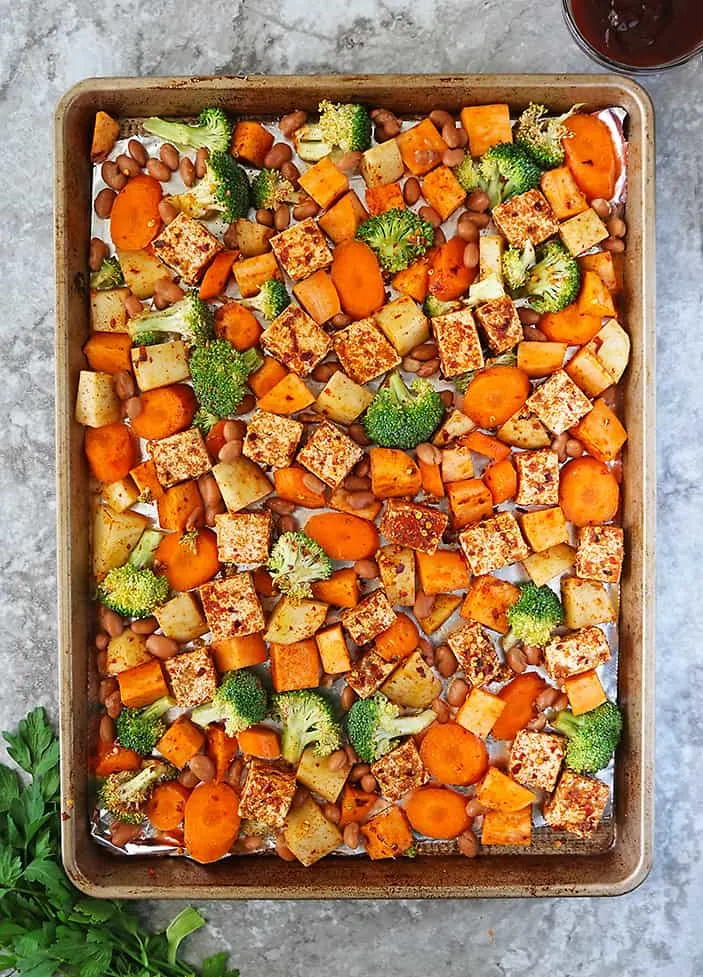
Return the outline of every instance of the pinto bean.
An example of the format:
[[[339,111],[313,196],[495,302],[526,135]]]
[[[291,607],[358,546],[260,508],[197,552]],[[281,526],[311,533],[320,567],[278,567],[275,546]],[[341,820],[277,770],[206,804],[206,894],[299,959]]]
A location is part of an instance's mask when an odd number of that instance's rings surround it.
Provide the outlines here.
[[[240,420],[228,420],[223,427],[223,436],[226,441],[243,440],[246,433],[246,426],[244,422]]]
[[[443,246],[446,242],[446,236],[443,230],[439,227],[435,229],[433,237],[433,246],[437,248]]]
[[[419,181],[414,177],[409,177],[406,181],[403,188],[403,195],[405,203],[409,206],[413,205],[420,199],[421,193],[421,189]]]
[[[113,743],[115,739],[115,722],[106,714],[101,717],[99,728],[99,738],[102,743]]]
[[[102,219],[107,219],[110,215],[114,201],[116,197],[116,193],[113,189],[106,187],[99,192],[96,197],[94,203],[94,209],[97,216]]]
[[[468,858],[473,858],[477,856],[479,849],[479,843],[476,834],[471,830],[467,830],[458,836],[457,841],[457,846],[461,855]]]
[[[474,224],[481,229],[486,228],[490,222],[490,216],[484,212],[467,211],[467,213]]]
[[[460,136],[453,119],[451,122],[447,122],[442,128],[441,133],[442,137],[447,144],[450,150],[457,150],[460,145]],[[462,153],[457,162],[460,162],[463,157],[463,153]],[[444,165],[457,165],[457,163],[451,164],[448,163]]]
[[[290,224],[290,210],[287,204],[283,203],[276,208],[273,217],[273,225],[277,231],[284,231]]]
[[[274,215],[272,211],[264,208],[261,208],[256,211],[255,216],[257,223],[264,226],[273,227],[274,223]]]
[[[431,359],[421,364],[417,370],[418,377],[425,378],[432,376],[438,372],[440,364],[439,359]]]
[[[354,851],[359,846],[360,834],[360,825],[356,822],[350,822],[345,827],[343,833],[343,840],[345,845]]]
[[[354,565],[355,573],[362,579],[376,579],[379,575],[378,567],[375,561],[371,559],[362,559],[356,561]]]
[[[439,723],[443,724],[449,721],[451,717],[450,710],[447,704],[442,699],[438,697],[431,703],[431,707],[435,714]]]
[[[297,166],[293,163],[289,161],[282,164],[280,171],[282,176],[295,186],[300,176],[300,172]]]
[[[481,213],[485,212],[488,208],[490,204],[490,200],[487,193],[481,189],[476,189],[468,195],[466,203],[470,211]]]
[[[366,491],[371,489],[371,479],[367,476],[349,475],[344,479],[343,488],[349,491]]]
[[[118,637],[121,635],[124,629],[124,624],[122,618],[115,611],[100,605],[98,612],[98,619],[103,629],[108,633],[111,638]]]
[[[158,209],[159,215],[164,224],[167,225],[173,221],[177,217],[179,212],[175,206],[168,199],[162,199],[158,205]]]
[[[171,658],[178,652],[179,647],[177,642],[173,639],[161,634],[152,634],[147,638],[146,645],[147,651],[155,657],[164,660]]]
[[[435,659],[437,669],[442,677],[446,678],[454,674],[458,668],[458,663],[456,658],[450,648],[445,645],[440,645],[435,651]]]
[[[194,165],[195,175],[197,179],[201,179],[206,175],[207,169],[207,163],[209,156],[209,150],[205,147],[200,147],[196,152],[196,156]]]
[[[264,158],[264,167],[272,169],[279,169],[283,164],[292,160],[292,151],[290,146],[285,143],[280,142],[274,143]]]
[[[280,515],[291,515],[295,510],[295,503],[276,497],[272,497],[267,500],[267,507],[273,512]]]
[[[188,188],[193,186],[196,178],[195,167],[189,157],[185,156],[181,160],[179,166],[179,172],[184,185]]]
[[[114,720],[120,715],[122,708],[121,696],[119,690],[117,690],[106,697],[104,703],[107,714],[110,718]]]
[[[100,268],[104,259],[108,257],[109,253],[108,247],[103,240],[97,237],[93,237],[90,242],[89,255],[89,268],[93,271],[98,271]]]
[[[279,122],[279,129],[281,133],[285,138],[290,139],[296,131],[306,123],[308,117],[307,112],[300,110],[296,110],[283,116]]]
[[[210,757],[204,754],[198,754],[189,761],[189,766],[194,775],[202,782],[207,783],[212,782],[215,778],[216,771],[214,762]]]
[[[506,661],[511,670],[517,674],[523,673],[527,667],[527,658],[523,650],[518,647],[512,647],[506,654]]]
[[[130,178],[139,174],[141,170],[141,167],[135,159],[126,154],[120,154],[117,158],[116,163],[119,170],[125,177]]]
[[[371,443],[366,434],[363,425],[359,423],[353,423],[348,430],[349,436],[358,444],[365,447]]]
[[[167,182],[171,179],[172,173],[168,166],[159,159],[152,157],[147,162],[146,167],[148,174],[160,182]]]
[[[128,143],[128,150],[133,159],[143,168],[145,166],[148,159],[148,155],[147,151],[141,142],[135,138],[131,138]]]
[[[312,373],[312,379],[317,382],[326,383],[335,373],[339,371],[340,367],[339,363],[328,362],[319,364],[315,367]]]
[[[596,198],[591,201],[591,206],[596,212],[599,217],[604,221],[608,219],[611,213],[611,208],[609,202],[602,198]]]
[[[427,206],[422,206],[418,212],[420,217],[430,223],[435,229],[441,226],[442,220],[440,216],[434,208]]]
[[[465,808],[467,816],[473,819],[474,818],[482,816],[487,812],[487,808],[483,805],[474,797],[468,801]]]
[[[101,171],[101,176],[103,180],[110,189],[118,192],[127,184],[127,178],[119,169],[116,162],[111,160],[107,160],[102,164]]]
[[[477,267],[479,263],[479,245],[475,242],[468,242],[464,248],[463,261],[464,266],[469,269],[473,269]]]
[[[351,770],[348,779],[353,783],[360,781],[362,777],[370,773],[370,765],[363,763],[356,763]]]
[[[130,294],[125,301],[125,308],[129,318],[134,318],[143,312],[143,305],[137,296]]]
[[[468,243],[476,243],[479,239],[479,230],[475,222],[464,213],[457,223],[457,232],[458,236]]]
[[[449,112],[443,109],[433,109],[429,114],[429,119],[441,133],[444,126],[450,125],[454,125],[454,118]]]
[[[337,771],[344,769],[348,763],[347,755],[344,749],[338,749],[331,754],[327,759],[328,770]]]
[[[129,628],[136,634],[147,636],[155,632],[158,628],[158,621],[153,615],[142,619],[133,621]]]
[[[416,618],[422,618],[427,617],[430,613],[434,604],[435,599],[433,595],[428,595],[419,589],[416,594],[416,598],[413,607],[413,612]]]
[[[347,713],[357,698],[355,691],[349,686],[345,686],[340,695],[340,705],[343,712]]]
[[[111,824],[109,829],[110,833],[110,840],[115,847],[125,848],[127,844],[133,841],[141,834],[142,826],[116,821]]]
[[[173,172],[179,169],[180,155],[176,147],[169,143],[165,143],[160,147],[159,154],[160,160]]]
[[[319,211],[319,206],[311,199],[296,205],[293,209],[293,217],[298,221],[302,221],[311,217],[314,217]]]
[[[127,400],[136,395],[136,387],[134,379],[130,371],[126,370],[121,370],[113,376],[113,385],[116,395],[122,400]]]
[[[242,452],[243,442],[238,439],[226,442],[225,443],[218,453],[218,460],[225,463],[232,462],[241,456]]]

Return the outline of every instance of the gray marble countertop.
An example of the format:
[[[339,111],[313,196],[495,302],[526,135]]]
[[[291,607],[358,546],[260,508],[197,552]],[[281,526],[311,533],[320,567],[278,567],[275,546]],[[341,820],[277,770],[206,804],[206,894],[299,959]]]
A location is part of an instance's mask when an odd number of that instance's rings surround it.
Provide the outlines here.
[[[3,132],[0,192],[0,249],[5,312],[0,319],[3,371],[0,395],[6,430],[0,442],[0,673],[0,727],[11,728],[30,706],[44,704],[54,716],[56,672],[53,416],[52,117],[57,99],[73,84],[86,76],[314,72],[508,72],[597,70],[571,40],[563,24],[560,0],[338,0],[324,4],[292,0],[211,0],[201,5],[174,0],[146,3],[130,0],[104,5],[82,0],[12,3],[0,3],[0,120]],[[702,488],[703,364],[703,192],[700,159],[703,125],[701,58],[684,68],[645,80],[657,113],[658,458],[659,492],[658,561],[657,817],[655,865],[649,879],[636,892],[615,900],[572,900],[425,902],[213,903],[205,906],[210,925],[189,944],[194,954],[229,945],[244,977],[321,977],[326,973],[351,977],[419,977],[433,971],[459,977],[521,977],[526,974],[693,977],[703,971],[700,907],[703,903],[702,840],[703,727],[700,723],[701,635],[690,626],[701,621],[701,585],[693,563],[703,550]],[[142,907],[155,924],[164,922],[175,907],[164,902]]]

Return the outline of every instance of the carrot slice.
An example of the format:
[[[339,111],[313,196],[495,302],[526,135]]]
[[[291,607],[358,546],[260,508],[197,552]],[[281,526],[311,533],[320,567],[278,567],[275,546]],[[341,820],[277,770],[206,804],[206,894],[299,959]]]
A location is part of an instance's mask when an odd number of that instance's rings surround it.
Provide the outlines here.
[[[459,298],[465,293],[475,278],[478,268],[468,269],[464,264],[463,259],[466,242],[456,235],[439,248],[433,251],[430,256],[429,293],[443,301],[447,301]]]
[[[378,531],[373,523],[347,513],[323,513],[309,517],[305,527],[305,532],[321,545],[331,559],[346,561],[355,561],[373,556],[378,548],[379,542]]]
[[[170,533],[164,536],[156,550],[155,557],[158,562],[164,564],[165,569],[164,573],[171,589],[177,592],[187,591],[198,587],[212,579],[218,571],[220,566],[218,558],[217,541],[215,534],[210,529],[200,528],[194,536],[183,537],[178,533]]]
[[[563,140],[567,164],[577,184],[590,200],[598,198],[610,199],[613,195],[619,167],[610,131],[604,122],[592,114],[578,113],[565,120],[565,125],[571,135]]]
[[[370,316],[385,303],[385,290],[382,274],[377,258],[369,246],[362,241],[354,239],[338,244],[334,251],[334,256],[331,268],[331,277],[338,294],[343,311],[354,319],[361,319]]]
[[[470,827],[471,821],[466,812],[466,798],[460,794],[445,787],[430,786],[417,789],[409,798],[405,808],[409,821],[415,830],[429,837],[443,839],[453,839]]]
[[[192,388],[185,384],[179,383],[143,392],[140,396],[141,412],[131,422],[132,431],[139,437],[149,440],[158,440],[180,432],[190,427],[197,410],[197,401]]]
[[[180,827],[183,822],[186,803],[190,794],[189,790],[176,781],[172,781],[157,786],[154,790],[146,808],[146,814],[153,827],[160,831],[171,831]]]
[[[160,182],[152,177],[145,174],[141,174],[132,178],[118,194],[113,203],[110,219],[110,234],[115,247],[120,250],[139,250],[145,248],[157,235],[162,225],[158,207],[163,195]]]
[[[491,730],[492,737],[497,740],[513,739],[517,732],[526,726],[529,721],[534,718],[536,712],[534,704],[535,699],[547,686],[543,679],[535,672],[525,672],[508,683],[499,693],[499,697],[505,701],[506,706]]]
[[[216,861],[228,853],[238,836],[240,824],[240,817],[238,813],[239,798],[233,789],[224,783],[202,783],[195,788],[188,799],[185,809],[185,845],[187,853],[197,862],[204,864]]]
[[[481,371],[471,382],[466,392],[464,400],[463,412],[480,427],[493,428],[502,425],[522,407],[530,393],[530,381],[526,374],[515,367],[507,366],[494,366]]]
[[[559,500],[565,518],[578,526],[596,525],[608,522],[614,518],[619,504],[619,485],[614,475],[604,463],[594,458],[588,456],[575,459],[565,466],[560,473]]]
[[[242,304],[236,301],[227,301],[215,311],[215,334],[230,341],[238,351],[245,351],[257,345],[263,330],[254,314]]]
[[[477,782],[484,774],[488,766],[488,755],[483,741],[472,733],[456,723],[451,722],[443,724],[437,723],[431,726],[424,737],[420,749],[421,758],[429,773],[442,784],[469,785]]]
[[[221,251],[212,261],[206,271],[199,288],[199,297],[204,301],[211,300],[222,294],[228,282],[233,264],[240,252],[234,251]]]

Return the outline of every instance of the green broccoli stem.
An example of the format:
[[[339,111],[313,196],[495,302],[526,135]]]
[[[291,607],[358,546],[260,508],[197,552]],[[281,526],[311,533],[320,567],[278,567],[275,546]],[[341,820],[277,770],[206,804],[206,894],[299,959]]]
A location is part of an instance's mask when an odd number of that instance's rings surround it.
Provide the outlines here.
[[[144,531],[128,560],[128,563],[137,569],[144,569],[153,566],[155,552],[162,539],[164,534],[158,530],[150,529]]]
[[[146,720],[158,719],[176,705],[175,700],[168,696],[163,696],[151,704],[145,707],[142,711],[142,715]]]
[[[404,404],[408,404],[413,401],[413,397],[399,373],[396,371],[389,377],[388,385],[400,403]]]
[[[240,354],[242,361],[248,374],[255,372],[263,365],[263,357],[257,348],[251,348]]]
[[[222,708],[213,702],[209,702],[197,707],[191,713],[191,720],[201,727],[206,727],[212,723],[222,721],[224,713]]]
[[[562,710],[557,715],[555,720],[551,721],[550,725],[568,737],[573,736],[582,725],[582,720],[574,716],[570,710]]]
[[[144,120],[143,127],[146,132],[168,141],[182,148],[200,148],[208,145],[211,134],[206,130],[200,133],[197,126],[192,126],[182,123],[166,120],[156,117],[151,117]]]

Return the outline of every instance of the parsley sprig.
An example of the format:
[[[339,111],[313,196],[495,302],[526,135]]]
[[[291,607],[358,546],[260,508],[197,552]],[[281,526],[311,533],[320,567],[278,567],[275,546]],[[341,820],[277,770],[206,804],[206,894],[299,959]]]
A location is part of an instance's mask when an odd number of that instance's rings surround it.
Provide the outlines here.
[[[228,969],[228,954],[219,953],[207,959],[198,970],[178,958],[179,946],[184,938],[204,925],[204,919],[194,908],[186,908],[172,920],[165,932],[149,934],[133,911],[120,901],[86,898],[72,886],[62,867],[60,852],[59,744],[42,708],[36,708],[21,721],[15,734],[4,733],[9,755],[29,777],[25,779],[10,767],[0,764],[0,970],[26,977],[238,977],[240,971]]]

